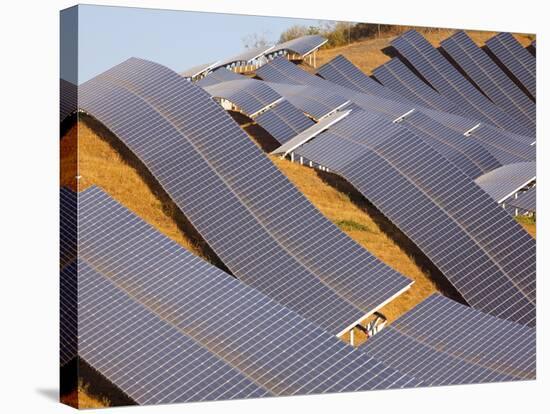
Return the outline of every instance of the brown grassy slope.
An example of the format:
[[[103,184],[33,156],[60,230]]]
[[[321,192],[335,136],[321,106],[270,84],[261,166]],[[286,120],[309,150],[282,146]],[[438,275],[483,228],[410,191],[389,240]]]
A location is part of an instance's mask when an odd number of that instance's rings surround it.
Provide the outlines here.
[[[174,219],[170,210],[175,208],[164,203],[144,181],[139,171],[128,164],[118,152],[85,122],[80,122],[72,127],[61,141],[61,185],[75,189],[74,169],[73,168],[76,151],[77,131],[78,133],[79,173],[81,177],[79,181],[79,192],[92,185],[98,185],[114,198],[165,235],[175,241],[183,247],[200,256],[202,255],[201,249],[183,232]]]
[[[317,52],[317,67],[329,61],[338,55],[343,55],[363,71],[370,75],[374,69],[392,59],[382,51],[386,47],[390,46],[390,42],[397,36],[391,36],[365,40],[347,45],[329,49],[322,49]],[[455,31],[446,29],[427,33],[423,33],[427,40],[435,46],[439,46],[440,41],[452,35]],[[481,47],[486,40],[495,35],[498,32],[476,31],[467,31],[470,37]],[[516,33],[515,37],[525,46],[529,45],[532,40],[525,35]]]

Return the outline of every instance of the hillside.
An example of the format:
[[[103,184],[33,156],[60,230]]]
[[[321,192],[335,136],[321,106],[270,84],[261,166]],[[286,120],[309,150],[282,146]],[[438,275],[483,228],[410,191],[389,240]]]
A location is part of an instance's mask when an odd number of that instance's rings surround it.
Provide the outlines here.
[[[343,55],[366,73],[370,75],[375,68],[383,64],[392,58],[382,51],[389,46],[391,41],[397,36],[385,37],[365,40],[343,46],[327,49],[322,49],[317,52],[317,67],[318,67],[339,55]],[[440,41],[452,35],[454,30],[443,30],[423,33],[426,39],[435,46],[439,46]],[[467,31],[468,35],[480,46],[488,39],[498,33],[497,32],[479,31]],[[525,46],[529,45],[531,41],[526,35],[519,34],[515,37]]]

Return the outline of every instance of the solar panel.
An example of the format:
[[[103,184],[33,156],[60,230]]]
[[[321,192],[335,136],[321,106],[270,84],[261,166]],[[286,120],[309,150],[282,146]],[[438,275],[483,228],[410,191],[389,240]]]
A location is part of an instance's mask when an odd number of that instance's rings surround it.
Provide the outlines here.
[[[72,262],[60,270],[60,332],[60,365],[63,366],[71,361],[76,357],[78,350],[78,298],[77,291],[78,287],[77,278],[77,270],[76,262]]]
[[[423,106],[427,106],[437,110],[454,113],[462,115],[462,111],[453,103],[448,99],[440,94],[415,75],[402,61],[397,58],[392,58],[390,61],[373,70],[373,74],[377,80],[381,82],[384,86],[405,97],[410,101]]]
[[[534,330],[521,325],[495,318],[436,294],[431,296],[413,309],[364,343],[360,349],[401,372],[407,373],[431,385],[443,385],[523,380],[534,380],[536,376],[536,336]]]
[[[257,80],[244,78],[244,79],[221,82],[205,87],[205,90],[214,97],[218,98],[222,98],[230,101],[241,109],[244,113],[250,117],[254,117],[259,112],[279,101],[283,99],[280,95],[263,82]]]
[[[486,194],[454,166],[408,131],[377,116],[363,112],[352,114],[298,150],[298,155],[325,166],[342,175],[412,240],[433,261],[471,306],[496,316],[531,325],[535,319],[535,244],[531,237]]]
[[[533,138],[510,133],[501,129],[477,122],[451,114],[429,109],[421,109],[420,111],[436,121],[457,131],[462,134],[466,134],[467,138],[484,146],[491,155],[502,165],[517,162],[534,160],[536,157],[536,147],[531,145]]]
[[[172,324],[137,301],[107,277],[97,272],[84,261],[79,260],[79,289],[79,356],[137,403],[141,405],[225,399],[262,397],[272,394],[253,382],[242,373],[199,344]]]
[[[279,83],[270,83],[267,84],[281,95],[293,105],[314,119],[319,120],[338,109],[347,108],[350,104],[349,100],[339,95],[331,93],[324,89],[303,85],[291,85]]]
[[[316,124],[288,101],[282,101],[274,107],[263,113],[257,116],[254,120],[259,125],[281,144],[284,144],[297,135]]]
[[[222,82],[234,80],[239,80],[246,79],[245,77],[223,67],[215,70],[196,82],[195,83],[203,88],[209,86]]]
[[[511,33],[500,33],[485,42],[486,45],[489,50],[520,83],[526,88],[533,98],[536,98],[536,58],[532,55],[515,39]]]
[[[275,54],[279,52],[285,51],[289,51],[297,54],[303,56],[305,56],[324,45],[328,40],[320,35],[308,35],[293,39],[286,42],[278,44],[272,49],[268,51],[268,54]]]
[[[218,62],[216,61],[217,62],[212,62],[198,65],[191,67],[180,73],[181,76],[185,78],[194,78],[213,69],[213,68],[217,67]]]
[[[475,181],[486,193],[490,195],[493,200],[500,204],[536,179],[536,163],[534,162],[526,162],[510,164],[502,166],[479,177]]]
[[[322,66],[317,70],[317,74],[325,79],[335,83],[358,91],[381,96],[398,101],[403,101],[403,96],[385,87],[365,74],[342,55],[339,55],[330,61]]]
[[[224,59],[217,64],[221,67],[229,66],[234,64],[245,63],[250,63],[259,59],[263,58],[265,54],[269,53],[273,48],[273,46],[260,46],[262,47],[251,48],[247,49],[243,52],[237,55]]]
[[[357,351],[288,309],[198,258],[152,228],[96,187],[82,193],[79,211],[80,225],[79,252],[82,262],[95,272],[82,268],[79,275],[81,300],[86,308],[79,313],[83,330],[80,342],[82,356],[108,378],[125,389],[134,390],[144,403],[153,403],[147,397],[155,395],[165,403],[168,398],[189,399],[215,399],[210,393],[217,388],[224,399],[229,390],[242,396],[285,395],[390,388],[416,385],[416,381],[385,367],[373,359]],[[181,367],[187,360],[193,360],[193,369],[173,371],[172,366]],[[140,342],[143,336],[149,337],[150,332],[154,338],[149,346]],[[129,378],[141,382],[126,386]],[[117,358],[130,361],[125,368]],[[206,377],[210,377],[212,384],[206,387]],[[144,332],[133,333],[136,325]],[[110,349],[113,345],[118,347],[118,352]],[[173,335],[180,341],[173,344]],[[193,372],[203,371],[194,378]],[[153,333],[160,329],[161,335]]]
[[[78,89],[77,85],[60,78],[60,122],[73,113],[77,112],[78,100]]]
[[[106,125],[143,161],[181,210],[231,271],[244,281],[334,333],[341,333],[347,326],[408,288],[410,281],[375,258],[350,239],[316,210],[280,172],[227,114],[204,91],[163,66],[138,59],[130,59],[83,85],[83,107]]]
[[[531,187],[531,188],[524,192],[519,193],[516,198],[512,198],[506,201],[506,205],[524,212],[536,212],[536,186]]]
[[[491,59],[486,53],[481,50],[465,32],[460,31],[441,42],[441,46],[464,71],[471,80],[498,106],[516,121],[524,126],[531,136],[536,136],[536,105]]]
[[[481,93],[468,81],[425,39],[418,32],[411,30],[400,36],[391,42],[392,46],[396,48],[401,55],[408,60],[417,71],[440,93],[448,98],[463,111],[465,115],[474,119],[479,119],[516,133],[528,134],[525,128],[515,122]]]
[[[320,87],[322,88],[326,85],[324,80],[301,69],[293,63],[283,57],[279,57],[274,59],[267,64],[262,66],[256,71],[256,75],[262,79],[269,82],[297,85],[307,85]]]
[[[66,188],[62,188],[60,192],[60,267],[62,268],[75,260],[77,256],[77,198],[74,192]]]
[[[428,116],[418,111],[417,110],[404,118],[401,124],[413,132],[459,168],[467,175],[473,179],[487,172],[499,167],[501,165],[482,145],[475,141],[467,138],[463,135],[439,123]]]

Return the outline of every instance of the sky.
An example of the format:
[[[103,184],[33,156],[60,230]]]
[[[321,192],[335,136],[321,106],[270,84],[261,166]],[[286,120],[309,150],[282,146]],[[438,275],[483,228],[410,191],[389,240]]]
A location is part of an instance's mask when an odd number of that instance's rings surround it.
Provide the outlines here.
[[[137,57],[151,60],[164,65],[178,72],[193,66],[214,61],[241,53],[245,48],[242,38],[255,33],[262,35],[272,42],[276,42],[283,31],[293,25],[318,26],[320,21],[314,20],[193,12],[88,5],[79,5],[61,12],[61,78],[79,84],[91,78],[130,57]],[[75,65],[78,46],[78,71]]]

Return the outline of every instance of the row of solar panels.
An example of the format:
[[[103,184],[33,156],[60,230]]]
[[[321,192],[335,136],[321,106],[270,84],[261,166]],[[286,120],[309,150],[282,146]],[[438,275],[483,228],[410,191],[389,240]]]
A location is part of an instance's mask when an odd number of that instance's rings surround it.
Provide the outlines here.
[[[449,384],[531,379],[535,377],[534,333],[531,329],[487,316],[437,295],[433,296],[370,340],[359,350],[355,350],[301,316],[191,254],[147,224],[95,186],[77,194],[67,189],[61,189],[61,226],[74,226],[73,217],[78,216],[78,258],[63,267],[61,275],[61,363],[67,364],[78,355],[137,404],[144,404],[380,389]],[[66,247],[74,240],[61,238]]]
[[[274,46],[268,46],[249,49],[238,55],[229,58],[214,62],[200,65],[190,68],[181,73],[182,77],[193,79],[199,79],[210,72],[220,68],[229,68],[236,65],[259,64],[263,64],[274,57],[290,53],[304,57],[312,53],[329,41],[322,36],[316,35],[307,35],[284,42]]]

